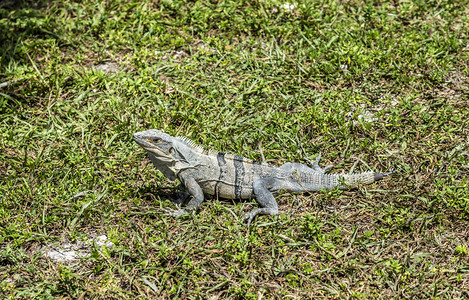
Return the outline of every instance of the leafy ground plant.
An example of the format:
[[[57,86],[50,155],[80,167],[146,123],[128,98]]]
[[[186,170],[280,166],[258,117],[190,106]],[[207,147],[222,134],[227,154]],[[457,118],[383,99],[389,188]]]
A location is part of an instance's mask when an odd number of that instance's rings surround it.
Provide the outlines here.
[[[268,0],[246,1],[18,1],[0,2],[0,293],[3,298],[251,298],[377,298],[460,299],[469,298],[469,193],[468,189],[469,137],[469,7],[465,1],[308,1],[288,2]],[[163,216],[162,208],[173,207],[178,187],[156,171],[132,138],[134,132],[156,127],[172,135],[184,135],[204,146],[278,164],[323,154],[324,164],[334,164],[333,172],[402,170],[387,180],[351,191],[278,195],[280,215],[258,217],[248,230],[241,217],[257,205],[254,201],[238,202],[209,198],[196,214],[176,219]]]

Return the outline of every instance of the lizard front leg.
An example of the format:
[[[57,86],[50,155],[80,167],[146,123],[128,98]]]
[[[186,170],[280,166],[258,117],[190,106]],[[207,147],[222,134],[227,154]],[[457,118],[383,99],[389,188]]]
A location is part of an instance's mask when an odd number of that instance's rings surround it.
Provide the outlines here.
[[[167,215],[178,217],[192,212],[196,210],[204,200],[204,195],[202,190],[200,186],[193,177],[187,174],[180,174],[179,178],[181,182],[184,186],[191,197],[190,201],[188,203],[185,208],[179,209],[173,210],[175,209],[165,209]]]

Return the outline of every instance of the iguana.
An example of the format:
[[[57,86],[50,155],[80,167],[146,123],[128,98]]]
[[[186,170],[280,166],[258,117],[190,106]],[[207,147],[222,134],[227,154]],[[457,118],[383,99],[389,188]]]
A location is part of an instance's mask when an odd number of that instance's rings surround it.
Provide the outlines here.
[[[244,215],[248,226],[256,215],[261,214],[274,215],[278,214],[278,205],[272,193],[282,190],[294,192],[329,190],[336,188],[345,189],[355,186],[359,183],[369,184],[381,179],[395,172],[379,173],[368,172],[353,174],[325,174],[326,170],[333,166],[328,166],[323,169],[319,165],[320,153],[314,162],[307,160],[311,167],[304,164],[288,162],[279,167],[264,163],[254,161],[238,156],[215,151],[203,148],[185,137],[173,137],[158,130],[154,129],[135,133],[133,137],[134,141],[146,150],[152,163],[171,181],[178,179],[187,191],[191,198],[185,208],[177,210],[167,210],[170,216],[178,216],[195,211],[204,200],[204,193],[227,199],[247,199],[255,197],[260,207]]]

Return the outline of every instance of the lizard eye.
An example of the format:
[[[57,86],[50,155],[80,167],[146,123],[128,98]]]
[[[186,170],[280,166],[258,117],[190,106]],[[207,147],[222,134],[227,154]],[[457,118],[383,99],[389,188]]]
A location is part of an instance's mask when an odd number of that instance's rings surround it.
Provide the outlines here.
[[[174,149],[172,146],[169,150],[169,154],[173,154],[174,153]]]

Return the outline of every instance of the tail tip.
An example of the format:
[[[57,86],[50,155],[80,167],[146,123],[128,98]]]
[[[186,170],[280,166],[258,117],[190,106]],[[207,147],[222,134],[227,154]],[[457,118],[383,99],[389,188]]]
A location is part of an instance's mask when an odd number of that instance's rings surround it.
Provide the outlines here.
[[[383,178],[391,175],[397,172],[398,172],[398,170],[394,170],[389,172],[383,173],[375,173],[374,176],[374,180],[377,181],[383,179]]]

